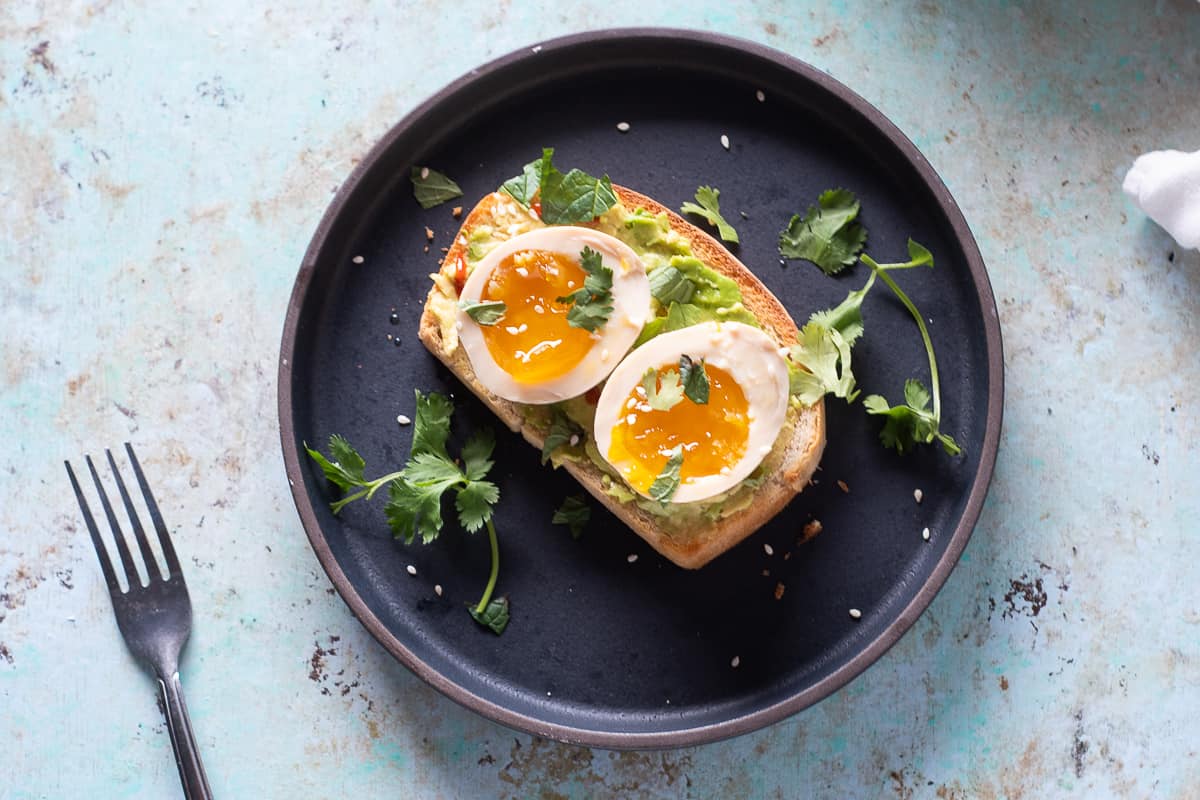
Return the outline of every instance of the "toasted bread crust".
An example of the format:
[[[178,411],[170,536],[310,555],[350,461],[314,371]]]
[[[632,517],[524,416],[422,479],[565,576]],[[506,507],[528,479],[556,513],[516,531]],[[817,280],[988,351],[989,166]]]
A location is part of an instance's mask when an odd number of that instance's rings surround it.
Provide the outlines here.
[[[684,568],[697,569],[744,539],[777,514],[809,483],[825,447],[825,418],[823,401],[800,410],[788,437],[775,442],[783,450],[779,468],[757,488],[753,504],[690,532],[687,537],[674,537],[661,527],[657,517],[632,503],[623,503],[603,490],[602,473],[590,460],[564,461],[562,466],[596,499],[669,560]],[[695,256],[711,268],[735,281],[741,289],[744,304],[781,346],[796,342],[797,327],[779,300],[716,239],[652,199],[623,187],[612,187],[625,208],[642,208],[653,214],[666,212],[671,228],[687,239]],[[524,416],[519,405],[493,395],[478,382],[463,347],[455,347],[449,352],[443,341],[442,329],[431,305],[438,290],[435,286],[428,295],[420,322],[419,339],[440,360],[511,429],[520,432],[529,443],[540,449],[544,439],[542,432],[524,424]],[[466,217],[445,258],[441,273],[452,278],[458,258],[466,259],[466,238],[463,234],[489,216],[491,208],[502,199],[497,193],[485,197]]]

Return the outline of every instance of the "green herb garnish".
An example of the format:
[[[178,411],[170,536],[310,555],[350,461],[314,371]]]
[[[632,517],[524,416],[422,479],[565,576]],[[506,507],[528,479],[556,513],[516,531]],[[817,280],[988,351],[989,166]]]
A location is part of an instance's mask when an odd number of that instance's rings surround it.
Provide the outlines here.
[[[500,597],[489,602],[482,610],[477,607],[467,609],[476,622],[483,626],[488,628],[498,635],[504,631],[510,619],[509,608],[509,602],[507,597]]]
[[[506,311],[505,303],[498,301],[473,301],[461,300],[457,306],[470,316],[478,325],[489,326],[497,324],[503,317]]]
[[[695,214],[704,218],[711,224],[717,227],[720,238],[724,241],[738,244],[739,240],[737,232],[724,218],[721,214],[718,200],[720,193],[717,189],[706,186],[700,186],[695,193],[696,203],[686,202],[681,206],[681,213],[688,214]]]
[[[936,438],[949,455],[961,454],[961,448],[952,437],[939,431],[941,414],[939,373],[931,339],[923,317],[912,302],[888,273],[892,271],[922,266],[934,267],[933,257],[928,249],[910,239],[908,243],[909,262],[893,264],[879,264],[866,254],[861,258],[889,287],[911,314],[918,326],[928,357],[931,377],[932,397],[932,410],[927,410],[931,394],[917,379],[909,379],[904,386],[905,406],[891,407],[881,395],[871,395],[863,400],[868,413],[887,417],[880,435],[885,446],[894,447],[900,454],[918,443],[932,443]]]
[[[590,519],[590,507],[582,494],[567,496],[561,505],[555,512],[552,518],[552,524],[558,524],[567,525],[573,539],[579,538]]]
[[[556,450],[565,446],[574,446],[583,441],[586,434],[583,428],[572,420],[560,409],[555,407],[552,421],[543,443],[541,458],[541,463],[545,464]]]
[[[696,361],[685,354],[680,357],[679,368],[685,396],[694,403],[698,405],[708,404],[710,386],[703,359]]]
[[[797,345],[792,346],[789,355],[793,363],[805,369],[790,371],[790,391],[804,404],[811,405],[828,393],[853,403],[859,392],[855,390],[856,381],[851,368],[851,347],[863,331],[861,311],[862,303],[877,277],[872,273],[863,289],[849,293],[846,299],[835,308],[814,313],[799,333]]]
[[[566,318],[570,326],[593,332],[604,325],[608,320],[613,310],[613,298],[612,293],[613,273],[612,269],[603,265],[601,254],[585,246],[580,255],[580,265],[587,274],[583,287],[564,297],[557,298],[556,302],[573,305]]]
[[[696,284],[685,276],[680,270],[668,265],[663,265],[647,274],[652,297],[664,306],[673,303],[690,303],[697,290]]]
[[[428,167],[419,167],[413,166],[410,175],[415,199],[425,209],[429,209],[454,198],[462,196],[463,192],[457,184],[444,174]]]
[[[683,461],[683,453],[682,446],[676,446],[671,452],[670,456],[663,469],[649,488],[648,493],[650,497],[665,505],[673,497],[681,482],[680,472]]]
[[[918,443],[932,443],[936,438],[950,455],[959,455],[962,449],[950,435],[940,432],[940,381],[932,342],[923,317],[889,272],[923,266],[933,267],[933,257],[928,249],[910,239],[907,246],[909,257],[908,262],[881,264],[865,253],[860,260],[871,269],[871,274],[862,289],[850,293],[837,307],[813,314],[799,333],[798,344],[792,347],[789,354],[794,366],[790,373],[790,390],[803,404],[812,404],[828,393],[852,402],[859,394],[851,367],[851,347],[863,332],[862,304],[877,278],[888,286],[910,313],[918,326],[929,361],[932,391],[928,390],[917,379],[909,379],[905,385],[905,406],[892,406],[881,395],[871,395],[864,399],[864,406],[869,414],[886,416],[886,422],[879,436],[885,445],[903,453]]]
[[[526,206],[532,206],[535,196],[540,200],[540,217],[547,225],[568,224],[592,221],[618,202],[608,175],[597,178],[577,169],[562,174],[552,163],[553,148],[544,148],[542,157],[526,165],[521,174],[504,182],[500,188]]]
[[[684,399],[684,388],[681,383],[679,371],[668,369],[661,373],[653,368],[649,368],[642,378],[642,384],[649,405],[653,410],[662,411],[668,411]]]
[[[370,499],[381,486],[388,485],[389,500],[383,510],[394,535],[410,545],[419,534],[422,543],[428,544],[437,538],[443,527],[441,509],[443,496],[452,489],[460,525],[471,534],[486,526],[491,548],[492,560],[489,580],[480,601],[471,611],[472,617],[497,633],[502,632],[508,620],[507,599],[492,601],[499,568],[498,544],[492,516],[500,491],[495,484],[485,479],[493,464],[491,457],[495,442],[490,429],[479,431],[466,442],[460,453],[461,465],[449,456],[446,447],[453,407],[448,399],[437,393],[423,395],[418,389],[411,455],[404,469],[372,480],[363,478],[364,460],[344,438],[337,435],[330,436],[329,448],[333,461],[306,445],[306,450],[331,482],[351,493],[330,504],[336,514],[348,503],[361,498]]]
[[[855,263],[865,244],[868,231],[855,221],[861,206],[852,193],[844,189],[832,189],[820,194],[817,206],[810,206],[803,217],[794,214],[787,227],[780,235],[779,251],[787,259],[806,259],[817,265],[827,274],[832,275]]]

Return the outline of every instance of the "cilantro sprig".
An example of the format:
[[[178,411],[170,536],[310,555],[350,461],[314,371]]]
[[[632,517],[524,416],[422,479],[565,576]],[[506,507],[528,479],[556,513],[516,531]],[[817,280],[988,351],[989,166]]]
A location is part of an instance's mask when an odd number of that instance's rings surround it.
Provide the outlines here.
[[[547,224],[571,224],[591,221],[605,212],[618,202],[608,175],[597,178],[577,168],[563,174],[552,163],[554,148],[544,148],[542,156],[524,166],[521,175],[508,179],[500,188],[526,207],[533,207],[536,201],[540,201],[540,217]]]
[[[499,488],[486,478],[493,465],[494,436],[489,428],[479,431],[462,446],[459,460],[452,459],[447,449],[453,406],[449,399],[437,393],[422,394],[418,389],[410,458],[403,469],[369,480],[364,477],[365,461],[346,439],[336,434],[329,439],[330,458],[306,445],[306,450],[328,479],[348,494],[330,504],[335,514],[349,503],[361,499],[370,500],[381,487],[388,486],[389,499],[383,510],[394,536],[410,544],[419,536],[424,545],[434,541],[443,530],[442,504],[446,494],[452,491],[459,523],[469,534],[487,528],[492,558],[489,579],[479,602],[469,610],[475,620],[498,634],[503,631],[509,619],[507,598],[493,599],[499,568],[499,549],[493,518],[494,505],[499,501]]]
[[[949,455],[959,455],[962,449],[952,437],[940,431],[941,411],[939,373],[931,338],[924,319],[916,307],[888,273],[892,271],[934,265],[933,257],[928,249],[910,239],[908,243],[909,261],[895,264],[879,264],[868,255],[863,255],[862,260],[893,292],[909,312],[917,324],[928,356],[932,393],[932,410],[927,410],[930,400],[930,391],[914,378],[906,381],[904,393],[905,405],[892,408],[881,395],[871,395],[863,400],[869,414],[886,416],[886,421],[880,435],[885,446],[892,447],[902,454],[915,445],[921,443],[928,444],[938,440]]]
[[[587,274],[582,288],[578,289],[566,296],[556,298],[556,302],[573,306],[567,314],[567,321],[570,326],[594,332],[607,322],[613,311],[613,297],[612,293],[613,277],[612,269],[603,265],[602,256],[597,252],[585,246],[580,255],[580,265]]]
[[[882,396],[875,394],[863,399],[868,414],[886,417],[879,436],[885,445],[903,454],[917,445],[938,442],[949,455],[959,455],[962,449],[951,436],[941,431],[940,381],[933,345],[923,316],[889,273],[921,266],[934,267],[933,256],[927,248],[910,239],[907,246],[909,261],[882,264],[861,251],[868,232],[856,221],[860,205],[851,192],[839,189],[825,192],[803,218],[794,216],[780,238],[780,251],[785,257],[809,259],[827,274],[833,274],[860,260],[872,270],[862,289],[850,292],[840,305],[813,314],[798,334],[798,342],[788,353],[793,366],[790,375],[791,392],[804,404],[812,404],[828,393],[852,403],[859,395],[852,367],[851,347],[863,332],[862,305],[877,279],[887,285],[908,311],[918,326],[929,362],[931,390],[916,379],[906,380],[903,405],[893,406]]]
[[[707,186],[700,186],[696,191],[695,196],[696,202],[684,202],[680,210],[683,214],[694,214],[702,217],[717,228],[720,238],[724,241],[732,243],[739,243],[739,238],[737,232],[720,213],[719,197],[720,190]]]

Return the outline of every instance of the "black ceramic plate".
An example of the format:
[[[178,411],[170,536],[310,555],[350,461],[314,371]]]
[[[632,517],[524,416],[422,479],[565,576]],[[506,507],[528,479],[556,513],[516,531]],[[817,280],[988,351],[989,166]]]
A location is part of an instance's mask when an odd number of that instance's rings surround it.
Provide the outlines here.
[[[304,258],[287,313],[279,376],[281,435],[286,466],[304,528],[333,585],[372,634],[405,665],[453,699],[508,726],[561,740],[605,747],[682,746],[740,734],[780,719],[825,697],[867,667],[908,629],[946,579],[979,515],[995,459],[1002,408],[1002,348],[993,297],[977,247],[946,188],[914,146],[874,108],[830,77],[779,52],[725,37],[681,31],[617,30],[567,37],[502,58],[454,82],[395,126],[351,174],[325,215]],[[426,211],[416,206],[408,178],[412,165],[433,165],[461,183],[467,208],[540,153],[542,145],[556,147],[556,163],[601,174],[677,208],[703,183],[720,187],[722,207],[742,235],[739,256],[801,321],[866,281],[861,265],[835,280],[802,261],[781,266],[775,244],[780,229],[827,187],[848,187],[860,196],[871,253],[881,260],[903,260],[909,235],[932,248],[938,267],[899,276],[929,321],[941,368],[945,426],[966,448],[957,459],[931,447],[902,458],[880,446],[878,420],[839,400],[828,402],[828,445],[819,479],[764,529],[699,572],[671,565],[595,503],[591,525],[578,542],[549,520],[563,498],[579,489],[569,476],[540,466],[537,451],[501,428],[494,474],[503,495],[495,517],[503,550],[499,590],[511,598],[512,622],[500,638],[476,625],[465,611],[486,582],[489,559],[486,535],[464,535],[452,521],[432,546],[404,546],[390,538],[379,499],[330,514],[331,489],[300,447],[340,432],[360,449],[374,475],[399,467],[408,455],[411,433],[395,417],[413,412],[413,388],[453,394],[456,438],[480,426],[503,426],[420,345],[415,331],[431,273],[458,226],[447,205]],[[882,286],[866,303],[866,334],[854,350],[854,368],[863,389],[898,399],[906,376],[928,377],[918,329]],[[815,518],[825,530],[809,543],[796,544],[801,528]],[[433,249],[424,253],[426,225],[436,232]]]

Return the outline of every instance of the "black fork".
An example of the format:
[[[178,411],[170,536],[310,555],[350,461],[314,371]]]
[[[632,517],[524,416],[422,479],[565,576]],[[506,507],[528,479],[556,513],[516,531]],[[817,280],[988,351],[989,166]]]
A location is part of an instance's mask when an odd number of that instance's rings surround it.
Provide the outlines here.
[[[109,591],[118,625],[128,647],[137,659],[151,667],[157,679],[185,797],[189,800],[208,800],[212,797],[185,705],[178,669],[179,655],[191,631],[192,613],[190,600],[177,556],[155,500],[131,445],[126,443],[125,448],[148,509],[168,570],[167,576],[162,574],[113,456],[107,449],[106,456],[138,545],[148,579],[148,585],[142,586],[132,554],[90,456],[85,457],[111,531],[129,589],[122,591],[103,540],[70,463],[64,462],[81,511],[96,550]]]

